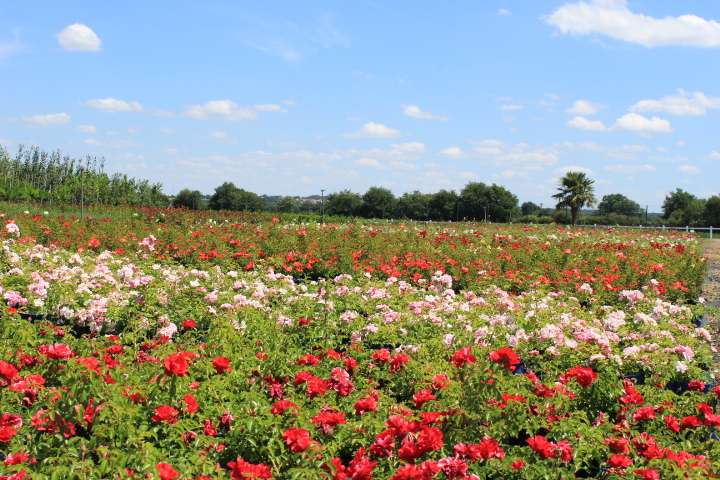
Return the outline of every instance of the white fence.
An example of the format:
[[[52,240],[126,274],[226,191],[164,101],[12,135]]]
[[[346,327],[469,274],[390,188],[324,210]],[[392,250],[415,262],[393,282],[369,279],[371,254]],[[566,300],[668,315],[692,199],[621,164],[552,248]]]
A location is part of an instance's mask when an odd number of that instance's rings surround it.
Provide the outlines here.
[[[689,232],[687,233],[708,231],[710,240],[714,238],[714,234],[718,234],[720,232],[720,228],[711,226],[709,227],[691,227],[687,226],[683,227],[676,227],[661,225],[663,226],[653,226],[635,225],[631,226],[611,225],[601,225],[593,224],[592,228],[617,228],[640,229],[657,230],[664,231],[668,230]]]

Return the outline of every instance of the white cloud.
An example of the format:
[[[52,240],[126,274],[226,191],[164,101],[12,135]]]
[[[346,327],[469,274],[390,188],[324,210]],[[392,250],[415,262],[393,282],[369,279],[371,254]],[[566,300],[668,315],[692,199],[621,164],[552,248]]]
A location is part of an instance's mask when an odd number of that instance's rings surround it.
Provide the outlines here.
[[[606,129],[605,125],[601,121],[595,120],[591,120],[581,116],[576,116],[567,122],[567,126],[577,129],[593,131],[605,131]]]
[[[99,51],[101,46],[101,40],[91,28],[84,24],[76,23],[66,27],[60,32],[57,35],[58,42],[62,48],[68,51]]]
[[[674,115],[683,116],[701,116],[706,114],[707,110],[714,109],[720,109],[720,97],[708,97],[702,92],[698,91],[691,93],[679,89],[677,94],[663,97],[659,99],[648,99],[642,100],[634,104],[630,109],[632,112],[662,112]]]
[[[258,112],[284,112],[288,110],[277,104],[260,104],[252,106],[240,106],[231,100],[225,99],[220,100],[213,100],[200,104],[192,105],[187,108],[184,114],[191,118],[203,120],[213,116],[224,118],[228,120],[256,120]]]
[[[678,171],[679,171],[684,174],[695,175],[699,174],[700,172],[699,168],[693,165],[685,164],[678,166]]]
[[[355,165],[365,167],[380,168],[382,167],[379,161],[375,159],[371,158],[364,157],[358,159],[353,162]]]
[[[570,108],[566,109],[567,113],[578,116],[591,116],[596,114],[599,110],[600,106],[592,102],[585,100],[579,99],[581,100],[576,100]]]
[[[440,120],[442,121],[447,120],[447,116],[436,115],[430,112],[424,111],[417,105],[404,105],[403,108],[403,112],[406,116],[417,119],[424,120]]]
[[[38,126],[42,126],[61,125],[69,123],[71,120],[71,116],[63,112],[61,113],[39,114],[24,118],[26,122]]]
[[[406,142],[408,143],[397,144],[393,144],[389,153],[393,155],[421,154],[425,152],[425,145],[420,142]]]
[[[605,170],[611,172],[632,175],[642,173],[649,173],[657,171],[654,165],[648,164],[640,164],[636,165],[632,164],[627,164],[616,164],[606,165],[604,168]]]
[[[97,146],[101,145],[101,142],[96,139],[92,138],[88,138],[84,140],[83,139],[83,143],[89,145]]]
[[[504,145],[502,141],[493,139],[487,139],[475,143],[473,149],[477,153],[481,155],[489,156],[498,155],[503,152]]]
[[[259,112],[286,112],[287,110],[281,106],[276,104],[260,104],[254,106],[254,109]]]
[[[209,136],[217,140],[224,140],[228,138],[228,136],[226,132],[222,131],[214,131],[209,134]]]
[[[513,13],[509,10],[504,8],[500,8],[497,12],[497,15],[502,16],[509,16]]]
[[[558,176],[562,176],[569,172],[580,172],[584,173],[588,175],[592,175],[593,171],[589,168],[581,166],[573,165],[566,166],[560,167],[554,170],[554,173]]]
[[[109,98],[91,99],[85,103],[88,107],[99,110],[109,112],[139,112],[143,110],[142,105],[136,101],[128,101],[107,97]]]
[[[598,34],[647,47],[671,46],[720,47],[720,22],[705,19],[696,15],[688,14],[672,17],[657,18],[633,12],[628,8],[626,0],[594,0],[587,2],[568,3],[560,7],[546,18],[547,22],[564,34],[583,35]]]
[[[613,127],[615,130],[623,130],[641,133],[669,133],[673,131],[669,121],[658,117],[654,117],[648,118],[636,113],[628,113],[617,119]]]
[[[559,158],[556,150],[551,148],[539,147],[533,147],[524,143],[519,143],[507,148],[500,140],[489,139],[478,142],[475,142],[473,150],[480,155],[493,158],[496,165],[506,167],[514,167],[533,170],[556,164]]]
[[[93,125],[80,125],[77,127],[78,131],[79,131],[83,133],[94,134],[97,132],[97,128]]]
[[[369,138],[393,138],[400,135],[399,131],[377,122],[368,122],[363,125],[359,131],[348,135],[350,138],[360,138],[364,137]]]
[[[714,150],[708,155],[708,159],[713,160],[720,160],[720,150]]]
[[[456,146],[452,146],[444,149],[440,152],[442,155],[453,158],[458,158],[462,157],[464,153],[462,149],[461,148]]]

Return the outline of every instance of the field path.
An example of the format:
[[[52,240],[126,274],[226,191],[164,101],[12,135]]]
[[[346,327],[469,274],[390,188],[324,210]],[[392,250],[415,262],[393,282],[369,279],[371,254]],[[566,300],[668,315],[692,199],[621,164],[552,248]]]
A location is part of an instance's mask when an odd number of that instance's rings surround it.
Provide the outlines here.
[[[703,296],[710,305],[720,308],[720,240],[707,240],[705,246],[705,256],[708,260],[708,266],[707,275],[703,287]],[[716,381],[720,381],[720,316],[716,312],[712,312],[706,316],[706,325],[713,335],[713,345],[716,350],[714,357],[714,374]]]

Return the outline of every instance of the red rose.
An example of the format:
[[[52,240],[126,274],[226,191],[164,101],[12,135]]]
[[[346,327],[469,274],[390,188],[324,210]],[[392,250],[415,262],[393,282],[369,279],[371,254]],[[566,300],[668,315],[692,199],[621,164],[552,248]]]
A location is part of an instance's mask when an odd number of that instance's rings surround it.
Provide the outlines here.
[[[597,373],[590,368],[586,367],[576,366],[569,369],[561,379],[562,383],[567,383],[568,380],[573,378],[584,388],[589,387],[597,378]]]
[[[166,375],[171,376],[184,376],[188,374],[189,360],[192,359],[196,355],[189,352],[180,352],[167,356],[163,363]]]
[[[0,386],[4,386],[10,384],[18,375],[18,370],[11,364],[7,362],[0,360]]]
[[[299,406],[293,402],[288,400],[279,400],[274,402],[271,409],[271,413],[277,415],[282,415],[286,411],[290,409],[298,410]]]
[[[159,473],[160,480],[173,480],[179,476],[179,474],[170,464],[164,463],[157,463],[156,467]]]
[[[228,466],[231,470],[231,478],[234,480],[259,479],[270,479],[272,476],[270,467],[263,464],[254,464],[247,462],[240,457],[237,457],[237,459],[228,463]]]
[[[163,405],[158,407],[154,410],[155,414],[152,418],[153,422],[157,423],[162,422],[173,424],[177,422],[179,414],[178,410],[171,406],[167,405]]]
[[[69,346],[65,344],[57,344],[45,345],[41,345],[38,349],[39,353],[45,356],[50,359],[63,360],[71,357],[73,353]]]
[[[196,412],[199,408],[199,405],[196,398],[192,395],[191,394],[187,394],[183,397],[186,405],[186,410],[188,413],[192,413]]]
[[[625,468],[632,465],[633,461],[630,457],[620,454],[614,454],[610,456],[608,461],[608,465],[613,468]]]
[[[222,356],[218,356],[213,359],[212,364],[214,368],[218,374],[231,372],[230,360]]]
[[[290,450],[295,453],[303,452],[309,448],[312,440],[308,431],[302,428],[290,428],[283,433],[283,439]]]
[[[520,364],[520,359],[518,355],[509,347],[503,347],[490,353],[489,356],[490,360],[496,363],[502,364],[502,365],[509,370],[514,371],[516,367],[516,365]]]
[[[470,364],[475,363],[476,359],[472,352],[472,347],[465,347],[460,349],[453,354],[451,358],[451,362],[458,368],[460,368],[466,364]]]
[[[9,443],[14,437],[17,433],[16,429],[10,426],[0,426],[0,443]]]

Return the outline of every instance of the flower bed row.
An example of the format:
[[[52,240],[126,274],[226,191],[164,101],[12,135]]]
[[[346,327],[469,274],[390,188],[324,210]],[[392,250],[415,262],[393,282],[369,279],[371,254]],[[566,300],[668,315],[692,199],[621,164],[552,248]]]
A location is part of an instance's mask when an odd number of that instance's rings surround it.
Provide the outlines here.
[[[357,274],[369,273],[379,279],[394,277],[418,284],[428,281],[438,271],[452,275],[455,289],[480,289],[493,285],[515,293],[542,288],[571,291],[587,284],[604,303],[616,301],[618,291],[638,289],[653,278],[661,295],[672,301],[688,302],[698,297],[705,265],[692,234],[615,231],[611,229],[568,229],[564,227],[460,224],[410,224],[367,223],[293,224],[268,216],[245,216],[229,213],[119,209],[109,217],[84,219],[32,212],[8,219],[3,235],[28,244],[41,243],[75,251],[114,251],[120,254],[145,257],[164,263],[176,263],[203,269],[217,264],[226,269],[245,270],[273,268],[279,272],[306,279],[328,278],[345,273]]]
[[[586,281],[563,292],[542,284],[518,294],[490,285],[472,290],[458,288],[454,276],[439,269],[426,276],[424,283],[352,272],[305,282],[279,269],[230,270],[226,264],[198,268],[162,260],[139,247],[141,253],[75,252],[8,239],[2,246],[0,289],[6,305],[0,320],[0,447],[5,478],[222,478],[429,479],[520,478],[711,478],[717,474],[720,389],[714,386],[708,372],[711,363],[710,332],[695,324],[703,305],[672,303],[656,278],[649,276],[634,289],[600,293]],[[695,261],[691,243],[673,241],[678,264]],[[641,262],[646,250],[637,247],[627,264]]]

